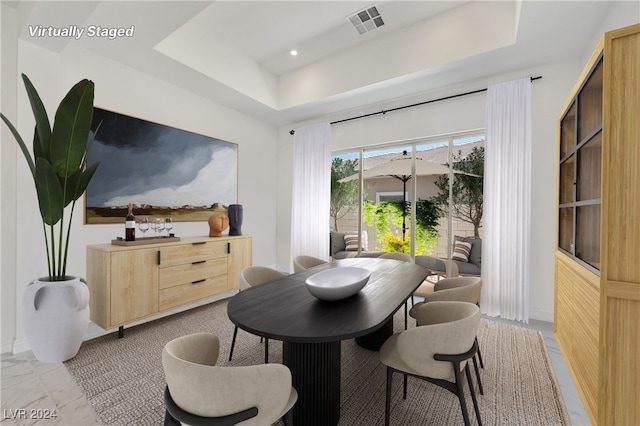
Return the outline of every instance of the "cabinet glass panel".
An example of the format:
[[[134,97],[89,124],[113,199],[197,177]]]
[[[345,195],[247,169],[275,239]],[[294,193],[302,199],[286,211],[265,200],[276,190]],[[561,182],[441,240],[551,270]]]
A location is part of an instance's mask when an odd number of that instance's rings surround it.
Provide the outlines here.
[[[561,123],[560,159],[564,159],[569,153],[575,146],[575,135],[576,105],[575,100],[571,106]]]
[[[576,224],[576,251],[574,255],[597,269],[600,269],[600,226],[601,206],[598,204],[582,206],[577,207]]]
[[[559,247],[572,254],[573,254],[573,229],[574,207],[568,207],[566,208],[560,208],[559,227]]]
[[[575,171],[575,155],[571,155],[565,162],[561,163],[560,168],[560,204],[570,203],[575,201],[574,193]]]
[[[592,73],[578,96],[578,143],[602,125],[603,84],[603,70],[602,61],[601,59]]]
[[[577,201],[589,200],[593,200],[601,198],[601,191],[602,169],[601,165],[602,149],[602,132],[600,132],[578,150],[578,168],[577,191]]]

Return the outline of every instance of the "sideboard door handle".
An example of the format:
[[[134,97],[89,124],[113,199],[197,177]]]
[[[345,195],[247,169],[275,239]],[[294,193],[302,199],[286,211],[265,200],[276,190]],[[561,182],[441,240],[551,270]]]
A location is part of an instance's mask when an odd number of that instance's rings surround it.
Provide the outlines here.
[[[230,254],[231,252],[231,243],[229,242],[227,242],[227,254]]]
[[[196,261],[192,262],[192,265],[201,264],[206,263],[206,260],[199,260],[201,261]]]
[[[207,281],[205,280],[207,279],[199,279],[201,280],[192,281],[192,284],[197,284],[203,282]]]
[[[161,252],[159,249],[157,252],[157,265],[160,265],[161,263]]]
[[[195,242],[191,244],[193,245],[199,245],[206,244],[206,241],[202,241],[200,242]]]

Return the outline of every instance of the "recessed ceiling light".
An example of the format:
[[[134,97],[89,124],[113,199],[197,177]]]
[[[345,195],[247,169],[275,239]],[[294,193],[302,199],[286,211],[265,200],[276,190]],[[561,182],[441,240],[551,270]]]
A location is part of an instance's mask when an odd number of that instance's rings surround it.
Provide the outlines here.
[[[296,56],[298,55],[298,51],[296,50],[291,50],[290,53],[292,56]]]

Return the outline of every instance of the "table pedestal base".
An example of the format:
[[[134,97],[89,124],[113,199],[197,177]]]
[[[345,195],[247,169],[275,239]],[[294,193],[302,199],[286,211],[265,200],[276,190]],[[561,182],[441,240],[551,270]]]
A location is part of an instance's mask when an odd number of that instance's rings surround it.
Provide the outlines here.
[[[337,425],[340,415],[341,341],[325,343],[297,343],[284,341],[283,346],[283,364],[290,368],[292,374],[293,386],[298,391],[298,400],[293,408],[293,424],[298,425]]]
[[[381,327],[375,331],[369,334],[359,337],[355,338],[356,343],[360,346],[366,349],[374,351],[378,351],[384,343],[393,333],[393,318],[391,318]]]

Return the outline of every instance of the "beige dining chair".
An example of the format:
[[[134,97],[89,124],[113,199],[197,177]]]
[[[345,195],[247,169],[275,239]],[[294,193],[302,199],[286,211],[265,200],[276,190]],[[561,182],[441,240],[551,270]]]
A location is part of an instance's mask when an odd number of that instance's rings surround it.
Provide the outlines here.
[[[327,263],[327,261],[312,256],[302,255],[298,255],[293,260],[293,265],[294,273],[302,272],[307,269]]]
[[[258,285],[281,278],[287,275],[287,274],[274,269],[262,266],[251,266],[243,269],[240,273],[240,292],[254,286]],[[229,361],[231,361],[238,331],[238,327],[236,324],[234,331],[230,350]],[[268,363],[268,338],[264,338],[265,344],[265,363]]]
[[[390,336],[379,350],[379,360],[387,366],[387,376],[385,406],[385,425],[389,425],[391,402],[391,390],[393,373],[398,372],[403,373],[403,398],[406,399],[407,391],[407,375],[427,381],[448,390],[457,396],[459,400],[465,425],[470,424],[463,386],[462,376],[466,376],[478,424],[482,424],[467,360],[472,359],[478,348],[475,339],[481,319],[479,309],[475,304],[464,302],[439,302],[417,305],[414,313],[420,326]]]
[[[421,304],[437,301],[456,301],[472,303],[479,306],[482,284],[481,277],[472,276],[462,277],[458,277],[444,278],[436,282],[434,286],[434,292],[429,294],[424,295],[424,301],[414,305],[408,314],[415,318],[415,313]],[[477,353],[473,360],[474,368],[478,383],[480,394],[484,395],[482,383],[478,366],[478,360],[482,369],[485,368],[479,346]]]
[[[378,258],[383,259],[399,260],[404,262],[413,263],[412,257],[407,254],[398,252],[388,252],[379,256]],[[404,325],[405,331],[408,327],[408,298],[405,302],[404,307],[405,320]],[[411,296],[412,304],[413,307],[413,293]]]
[[[292,386],[292,379],[290,370],[282,364],[272,364],[232,367],[216,366],[220,350],[219,338],[209,333],[196,333],[177,338],[167,343],[162,350],[162,363],[167,385],[164,392],[166,412],[164,425],[177,425],[181,424],[200,425],[227,425],[239,423],[245,426],[272,424],[284,416],[285,424],[291,424],[291,410],[298,398],[297,392]]]

